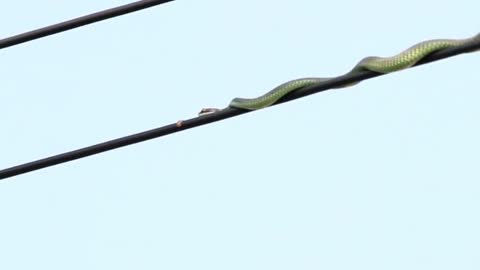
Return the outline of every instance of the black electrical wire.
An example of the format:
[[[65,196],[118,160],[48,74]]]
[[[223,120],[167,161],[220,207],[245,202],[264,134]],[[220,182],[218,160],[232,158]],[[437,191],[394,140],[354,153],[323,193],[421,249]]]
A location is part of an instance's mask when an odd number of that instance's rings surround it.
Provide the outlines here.
[[[251,111],[242,110],[228,107],[220,111],[211,114],[203,115],[183,121],[181,124],[170,124],[162,127],[139,133],[105,142],[57,155],[12,167],[0,171],[0,179],[2,179],[27,173],[33,171],[78,159],[108,151],[118,148],[171,134],[240,115]],[[297,90],[287,95],[282,99],[278,101],[275,105],[310,95],[350,83],[364,80],[383,75],[383,74],[367,71],[361,71],[353,73],[349,73],[315,85]],[[414,66],[416,66],[440,60],[450,57],[480,49],[480,39],[476,39],[466,44],[442,50],[434,53],[424,58]]]
[[[9,47],[30,41],[55,34],[104,20],[123,15],[169,2],[173,1],[175,0],[143,0],[105,10],[66,21],[49,26],[41,28],[6,38],[0,40],[0,49]]]

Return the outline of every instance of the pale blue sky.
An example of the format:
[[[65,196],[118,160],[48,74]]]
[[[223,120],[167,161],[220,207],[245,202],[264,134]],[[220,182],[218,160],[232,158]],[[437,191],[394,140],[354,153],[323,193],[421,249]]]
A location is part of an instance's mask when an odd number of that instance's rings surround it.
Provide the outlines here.
[[[480,170],[478,166],[480,146],[478,73],[480,54],[469,54],[364,82],[353,88],[328,92],[192,130],[28,174],[0,182],[0,269],[220,269],[360,269],[371,270],[480,269]],[[480,1],[320,1],[306,0],[284,1],[235,1],[206,0],[200,1],[179,1],[0,51],[1,96],[0,169],[10,166],[175,122],[195,115],[201,107],[225,106],[234,96],[254,97],[285,81],[304,76],[334,76],[348,71],[358,60],[367,55],[392,55],[424,39],[469,37],[479,32],[478,13]],[[111,1],[10,1],[0,4],[0,35],[4,37],[129,2]]]

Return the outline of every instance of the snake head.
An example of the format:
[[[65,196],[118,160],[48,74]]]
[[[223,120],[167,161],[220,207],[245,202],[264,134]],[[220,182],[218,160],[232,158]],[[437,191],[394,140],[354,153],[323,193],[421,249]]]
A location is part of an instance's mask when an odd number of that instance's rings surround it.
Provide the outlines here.
[[[220,109],[216,108],[202,108],[200,112],[198,114],[199,116],[207,114],[214,113],[220,111]]]

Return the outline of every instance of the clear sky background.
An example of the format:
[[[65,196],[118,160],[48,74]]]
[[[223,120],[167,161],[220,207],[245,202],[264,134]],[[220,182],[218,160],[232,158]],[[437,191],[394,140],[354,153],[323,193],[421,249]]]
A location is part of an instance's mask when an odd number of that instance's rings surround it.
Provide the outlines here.
[[[480,269],[480,167],[479,88],[480,54],[467,54],[429,65],[373,79],[352,88],[326,92],[283,105],[2,181],[0,185],[0,269],[240,269],[399,269]],[[289,79],[311,76],[336,76],[349,70],[357,61],[368,55],[390,56],[422,40],[437,38],[466,38],[479,32],[478,13],[480,1],[373,1],[253,0],[239,1],[207,0],[199,1],[179,1],[0,51],[1,101],[0,169],[194,117],[201,107],[225,107],[233,97],[254,97]],[[5,37],[129,2],[125,1],[6,1],[0,5],[0,36]]]

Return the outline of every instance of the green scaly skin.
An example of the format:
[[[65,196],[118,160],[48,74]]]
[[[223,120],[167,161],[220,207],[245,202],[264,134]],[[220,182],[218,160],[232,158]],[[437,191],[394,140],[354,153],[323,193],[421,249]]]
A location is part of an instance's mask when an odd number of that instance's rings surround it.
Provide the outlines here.
[[[367,70],[384,74],[393,72],[409,68],[428,55],[434,52],[448,48],[459,46],[476,39],[480,39],[480,34],[477,34],[475,37],[466,39],[442,39],[430,40],[419,43],[396,55],[391,57],[375,57],[371,56],[363,59],[349,72],[345,75],[362,70]],[[258,110],[270,106],[287,94],[302,88],[311,86],[328,80],[332,78],[317,78],[304,78],[292,80],[282,84],[276,87],[272,90],[256,98],[246,99],[248,98],[235,98],[230,102],[229,107],[250,110]],[[358,83],[349,84],[337,88],[349,87]]]

